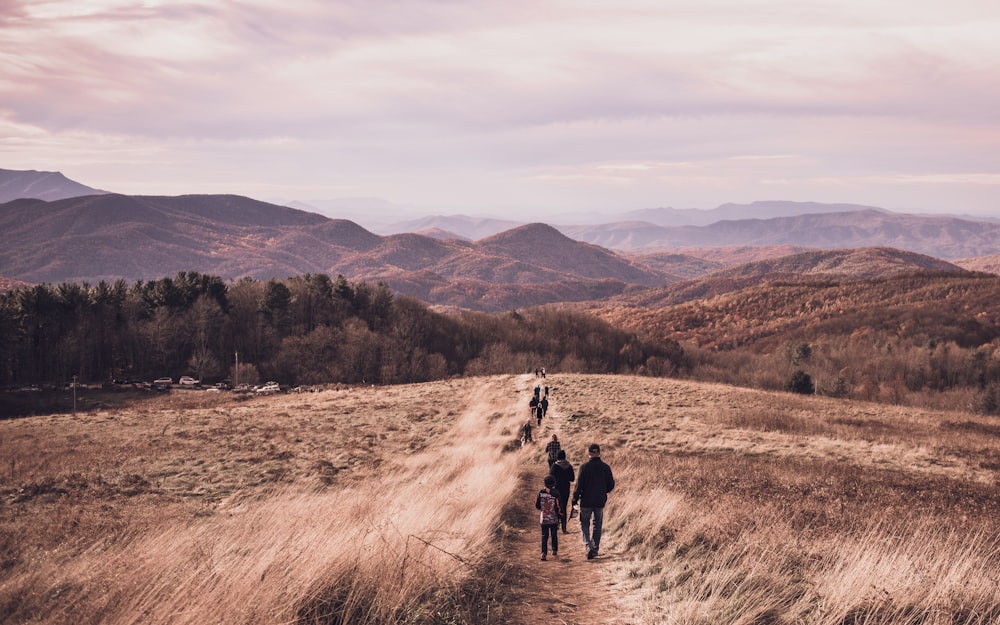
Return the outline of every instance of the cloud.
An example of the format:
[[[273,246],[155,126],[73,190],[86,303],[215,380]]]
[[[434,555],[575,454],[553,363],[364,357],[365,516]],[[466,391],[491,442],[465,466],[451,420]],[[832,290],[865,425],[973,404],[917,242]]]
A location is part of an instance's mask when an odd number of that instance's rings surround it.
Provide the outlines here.
[[[138,175],[142,163],[178,188],[187,184],[241,184],[236,192],[286,178],[288,186],[323,184],[365,195],[420,193],[436,202],[451,195],[476,196],[475,185],[523,187],[511,195],[552,198],[553,189],[592,182],[618,191],[644,189],[645,199],[701,184],[752,191],[767,181],[846,179],[943,176],[955,171],[990,173],[999,145],[1000,9],[972,0],[863,3],[857,0],[804,3],[775,0],[684,2],[678,0],[461,2],[445,0],[264,0],[233,2],[0,0],[0,148],[8,155],[28,155],[54,169],[93,150],[91,161],[104,159],[117,180]]]

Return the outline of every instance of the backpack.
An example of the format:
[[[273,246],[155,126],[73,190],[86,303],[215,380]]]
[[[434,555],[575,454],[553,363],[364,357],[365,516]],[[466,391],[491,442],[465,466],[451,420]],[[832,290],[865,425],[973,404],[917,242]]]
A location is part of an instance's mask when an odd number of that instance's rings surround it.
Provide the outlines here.
[[[538,499],[540,504],[539,509],[541,510],[540,519],[541,524],[546,525],[558,524],[560,520],[558,501],[555,496],[545,489],[539,492]]]

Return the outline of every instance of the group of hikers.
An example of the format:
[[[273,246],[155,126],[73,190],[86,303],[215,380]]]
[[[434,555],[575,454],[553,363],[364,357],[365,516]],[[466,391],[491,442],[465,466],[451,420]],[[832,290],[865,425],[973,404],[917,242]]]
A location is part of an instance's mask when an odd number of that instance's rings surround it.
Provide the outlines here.
[[[547,414],[549,403],[549,387],[546,385],[543,387],[536,385],[533,392],[533,396],[529,403],[529,407],[531,416],[527,422],[522,426],[521,437],[522,445],[533,441],[532,432],[532,421],[537,421],[537,427],[541,427],[543,417]]]
[[[547,443],[545,449],[549,470],[543,481],[545,486],[536,494],[535,506],[540,512],[541,536],[541,560],[547,560],[549,542],[553,556],[558,556],[558,535],[560,526],[563,534],[567,534],[568,519],[579,516],[582,537],[588,559],[593,559],[599,555],[604,512],[608,494],[614,489],[615,483],[611,467],[601,459],[600,444],[592,443],[587,448],[588,460],[580,465],[578,475],[568,460],[557,435],[552,433],[551,440]],[[536,385],[531,405],[532,416],[536,418],[539,426],[548,406],[548,387],[544,387],[544,394]],[[525,424],[526,438],[522,436],[522,442],[531,442],[531,419]],[[571,485],[575,482],[570,503]],[[544,409],[541,403],[544,398]]]

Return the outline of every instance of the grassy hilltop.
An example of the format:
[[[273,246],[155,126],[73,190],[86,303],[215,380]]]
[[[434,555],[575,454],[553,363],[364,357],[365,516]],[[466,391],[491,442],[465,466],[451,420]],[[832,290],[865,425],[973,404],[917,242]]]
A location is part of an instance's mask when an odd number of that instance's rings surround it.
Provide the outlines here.
[[[7,623],[530,623],[553,602],[553,587],[572,594],[558,605],[564,622],[596,625],[610,611],[620,623],[735,624],[982,624],[1000,621],[1000,423],[994,418],[644,377],[564,374],[548,377],[553,406],[536,440],[542,442],[556,431],[577,468],[591,439],[602,443],[619,485],[609,500],[601,559],[581,562],[577,535],[564,536],[566,561],[537,564],[537,518],[529,508],[544,468],[540,444],[524,449],[515,444],[517,428],[525,421],[533,376],[475,377],[413,385],[366,387],[238,400],[227,394],[173,392],[140,404],[0,422],[0,621]],[[608,583],[573,589],[572,580],[608,576]]]

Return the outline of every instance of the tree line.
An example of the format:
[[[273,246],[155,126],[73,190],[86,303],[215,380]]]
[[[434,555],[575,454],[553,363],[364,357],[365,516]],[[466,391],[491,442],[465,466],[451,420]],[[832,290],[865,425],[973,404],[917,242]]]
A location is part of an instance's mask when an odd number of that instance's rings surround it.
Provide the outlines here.
[[[248,278],[230,282],[198,272],[184,272],[154,281],[42,284],[0,293],[0,387],[67,383],[75,378],[84,384],[190,375],[206,382],[235,378],[251,384],[268,378],[292,385],[331,383],[403,383],[427,381],[456,375],[522,372],[542,366],[559,371],[661,375],[673,373],[683,360],[683,351],[674,340],[649,341],[583,313],[539,308],[500,314],[465,312],[444,314],[411,297],[395,295],[384,283],[350,282],[340,275],[312,274],[264,281]]]

